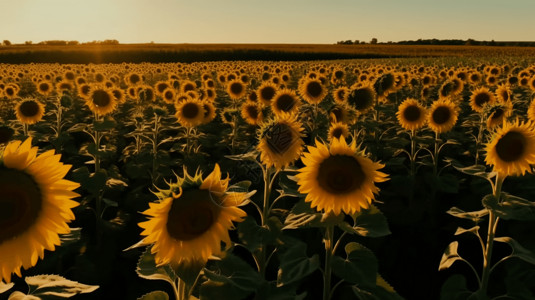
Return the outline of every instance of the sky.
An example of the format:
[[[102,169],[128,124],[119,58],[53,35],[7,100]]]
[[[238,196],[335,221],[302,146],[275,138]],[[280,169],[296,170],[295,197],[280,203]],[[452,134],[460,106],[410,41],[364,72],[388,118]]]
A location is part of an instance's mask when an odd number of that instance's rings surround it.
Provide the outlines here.
[[[76,40],[82,42],[111,39],[124,43],[296,43],[331,44],[344,40],[357,40],[369,42],[374,37],[380,42],[425,39],[464,39],[507,41],[535,41],[534,24],[535,0],[529,0],[217,0],[0,0],[0,40],[8,40],[13,43],[36,42],[48,40]]]

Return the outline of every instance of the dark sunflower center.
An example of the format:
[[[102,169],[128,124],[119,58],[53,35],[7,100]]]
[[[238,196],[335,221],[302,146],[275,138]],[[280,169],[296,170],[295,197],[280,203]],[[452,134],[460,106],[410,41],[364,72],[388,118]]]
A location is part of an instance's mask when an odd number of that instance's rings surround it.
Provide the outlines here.
[[[42,206],[42,196],[38,185],[30,175],[24,172],[19,170],[0,167],[0,244],[23,233],[34,224],[40,213]]]
[[[410,105],[403,111],[403,115],[404,119],[410,122],[414,122],[420,119],[421,113],[420,109],[415,105]]]
[[[90,91],[90,87],[89,85],[85,85],[81,87],[81,92],[83,95],[87,95]]]
[[[291,110],[295,105],[296,104],[295,100],[292,96],[287,94],[284,94],[279,97],[278,97],[276,101],[276,105],[279,110],[287,112]]]
[[[211,111],[211,109],[210,105],[206,104],[203,104],[204,112],[205,110],[204,114],[204,118],[206,118],[210,115]]]
[[[174,199],[168,214],[168,219],[166,225],[167,230],[170,236],[177,240],[187,241],[197,238],[210,229],[216,221],[221,208],[214,201],[216,196],[208,190],[195,190],[184,191],[180,198]]]
[[[504,110],[500,108],[499,108],[491,115],[491,119],[496,120],[501,119],[501,118],[504,114]]]
[[[526,148],[527,140],[525,136],[521,133],[513,131],[510,131],[500,138],[496,146],[496,153],[503,161],[508,162],[512,162],[517,160],[522,157],[524,153]]]
[[[230,89],[231,93],[235,95],[237,95],[241,94],[243,90],[243,86],[242,84],[238,82],[235,82],[231,84]]]
[[[188,83],[186,84],[185,84],[183,88],[184,92],[191,91],[195,90],[195,86],[193,84],[189,83]]]
[[[256,92],[253,92],[249,94],[248,99],[251,101],[256,102],[258,98],[258,94],[257,96]]]
[[[315,81],[311,81],[313,82],[309,82],[306,87],[307,94],[314,98],[318,97],[322,94],[323,90],[323,89],[322,85],[319,82]]]
[[[433,111],[432,116],[433,122],[439,125],[441,125],[448,122],[449,121],[451,116],[451,112],[449,108],[445,106],[439,106]]]
[[[485,93],[480,93],[475,96],[474,101],[477,106],[481,107],[486,103],[490,101],[490,97],[489,94]]]
[[[9,96],[13,96],[15,93],[14,89],[12,88],[6,88],[5,93]]]
[[[343,129],[339,127],[332,129],[332,135],[333,137],[338,139],[339,138],[343,135]]]
[[[259,118],[258,117],[258,110],[256,106],[247,106],[247,114],[248,114],[250,118],[255,119]]]
[[[19,110],[21,114],[27,117],[31,117],[36,116],[39,112],[39,105],[34,101],[25,101],[20,105]]]
[[[317,181],[320,187],[329,193],[332,194],[338,195],[350,193],[360,188],[364,182],[366,178],[361,166],[355,157],[344,155],[334,155],[327,158],[322,162],[320,163],[318,172]]]
[[[172,92],[171,91],[167,91],[164,95],[164,98],[169,101],[173,100],[173,96],[174,96]]]
[[[334,75],[335,75],[335,78],[340,79],[344,76],[344,73],[341,71],[336,71]]]
[[[41,83],[39,86],[39,90],[43,92],[47,92],[50,88],[50,86],[46,83]]]
[[[156,88],[159,93],[163,93],[164,90],[169,87],[167,83],[159,83],[161,84],[157,84],[156,87]]]
[[[100,107],[104,107],[108,106],[111,103],[110,94],[103,90],[96,90],[93,94],[92,99],[95,106]]]
[[[182,111],[182,113],[184,117],[188,119],[192,119],[196,118],[199,114],[200,111],[198,105],[195,103],[187,103],[183,106]]]
[[[364,88],[359,89],[355,90],[349,95],[348,102],[351,104],[358,110],[365,110],[371,107],[373,103],[374,97],[373,98],[373,93],[370,89]]]
[[[275,89],[272,87],[266,87],[262,89],[260,93],[261,93],[262,98],[267,101],[271,101],[275,94]]]
[[[293,131],[291,127],[285,124],[281,123],[276,123],[278,124],[273,125],[266,134],[266,138],[267,144],[270,150],[275,153],[280,154],[284,154],[291,146],[294,141],[294,135]]]
[[[343,99],[345,95],[345,90],[340,90],[338,91],[337,92],[337,96],[339,99]]]
[[[130,77],[130,81],[132,84],[136,84],[136,83],[140,82],[141,78],[138,76],[140,75],[134,74],[133,73]]]
[[[509,100],[509,96],[508,92],[504,90],[504,91],[501,92],[501,94],[503,101],[507,101]]]

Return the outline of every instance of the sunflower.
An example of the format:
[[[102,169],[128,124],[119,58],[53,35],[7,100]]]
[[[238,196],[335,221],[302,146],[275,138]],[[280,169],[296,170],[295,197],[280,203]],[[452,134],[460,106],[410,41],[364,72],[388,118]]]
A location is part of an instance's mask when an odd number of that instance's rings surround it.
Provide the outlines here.
[[[173,104],[175,101],[176,97],[176,93],[175,89],[169,87],[165,89],[162,94],[162,97],[165,102],[169,104]]]
[[[519,123],[518,119],[513,123],[505,123],[503,127],[499,127],[492,139],[486,146],[487,155],[484,161],[489,165],[493,166],[493,170],[501,175],[506,176],[512,175],[514,176],[523,175],[527,172],[531,172],[531,164],[535,164],[535,132],[529,123]]]
[[[9,84],[7,84],[4,88],[4,96],[8,98],[9,99],[14,99],[18,94],[20,90],[20,88],[17,84],[11,83]]]
[[[114,97],[115,97],[115,101],[116,101],[119,103],[124,103],[126,99],[126,97],[124,91],[120,88],[116,88],[118,87],[111,89],[111,92]]]
[[[230,81],[227,85],[227,90],[226,90],[230,98],[234,100],[238,100],[244,97],[246,93],[246,89],[245,85],[241,80],[237,79]]]
[[[334,139],[340,139],[341,137],[346,138],[349,136],[349,129],[347,124],[340,122],[335,122],[330,125],[328,133],[328,140],[331,141]]]
[[[44,96],[48,96],[49,94],[53,92],[53,86],[51,82],[47,81],[41,81],[36,84],[37,91],[38,93]]]
[[[52,251],[61,243],[58,235],[71,232],[67,223],[75,218],[71,209],[79,204],[71,199],[80,196],[72,191],[80,186],[80,184],[63,179],[71,166],[60,162],[60,155],[51,150],[37,156],[38,147],[31,147],[31,137],[23,141],[13,141],[8,144],[1,155],[0,166],[0,281],[10,282],[12,272],[21,277],[20,268],[28,269],[37,263],[38,258],[43,258],[45,249]]]
[[[270,82],[264,82],[258,87],[257,92],[258,99],[267,106],[271,105],[271,102],[277,91],[277,86],[274,84]]]
[[[304,144],[301,123],[297,121],[297,116],[284,113],[277,116],[270,122],[264,125],[259,131],[259,143],[257,148],[260,152],[260,159],[265,166],[269,167],[274,166],[277,170],[281,170],[299,158]]]
[[[216,115],[216,108],[212,102],[207,100],[203,100],[202,103],[202,105],[204,109],[204,115],[202,124],[206,124],[211,122],[211,121],[215,119]]]
[[[127,84],[130,85],[135,85],[143,83],[143,76],[137,73],[133,72],[131,73],[127,74],[124,79]]]
[[[470,105],[472,109],[473,110],[479,113],[483,111],[485,105],[488,104],[492,105],[495,101],[495,99],[494,94],[489,91],[486,87],[481,87],[473,91],[470,97]]]
[[[86,103],[91,111],[99,115],[106,115],[114,111],[117,106],[117,102],[115,97],[110,90],[105,88],[100,87],[96,87],[91,90],[89,95],[86,99]]]
[[[295,92],[292,90],[284,88],[279,90],[274,96],[271,104],[272,110],[276,115],[283,113],[287,113],[292,114],[296,113],[299,108],[300,104],[300,100]]]
[[[252,91],[248,94],[247,99],[247,101],[257,103],[258,101],[258,95],[256,91]]]
[[[196,83],[190,80],[185,80],[180,83],[180,90],[182,93],[186,93],[189,91],[194,91],[198,88],[197,87]]]
[[[227,247],[232,246],[228,231],[234,229],[233,222],[242,222],[247,214],[238,207],[246,202],[249,194],[240,192],[228,192],[229,178],[221,179],[220,165],[216,164],[212,173],[203,180],[201,174],[190,175],[184,169],[184,178],[177,177],[177,183],[169,183],[169,189],[159,191],[155,194],[160,201],[153,203],[149,203],[149,208],[142,213],[150,218],[149,220],[138,224],[143,230],[140,235],[145,237],[138,245],[152,245],[151,253],[155,254],[155,259],[157,266],[195,262],[206,262],[211,255],[221,255],[221,242]]]
[[[488,108],[488,114],[489,116],[487,120],[487,127],[489,130],[492,129],[497,126],[502,125],[504,120],[511,115],[513,107],[512,103],[510,102],[498,102],[498,103]]]
[[[203,122],[205,115],[205,110],[202,103],[195,99],[187,99],[176,104],[176,113],[175,115],[181,125],[187,127],[194,127],[199,125]]]
[[[164,81],[157,81],[154,86],[155,92],[157,95],[162,97],[163,96],[163,92],[168,88],[171,87],[169,83],[170,82]]]
[[[334,100],[339,103],[344,103],[347,101],[349,94],[349,90],[347,87],[343,86],[337,88],[332,92]]]
[[[71,81],[63,80],[56,84],[56,90],[60,93],[66,91],[70,91],[74,89],[74,87]]]
[[[495,92],[496,96],[496,98],[501,102],[510,102],[512,101],[511,96],[512,96],[512,92],[508,85],[503,84],[499,84]]]
[[[458,117],[459,109],[452,101],[447,98],[442,98],[435,101],[431,106],[428,111],[428,125],[430,129],[437,133],[447,132],[452,129],[456,122]]]
[[[359,113],[363,114],[364,113],[373,107],[376,96],[375,91],[370,84],[364,86],[353,89],[348,95],[347,102],[356,109]]]
[[[261,107],[256,103],[248,101],[246,101],[242,106],[241,111],[241,115],[242,117],[245,121],[246,122],[251,125],[260,125],[263,121],[263,115]]]
[[[318,104],[324,99],[328,92],[327,88],[322,84],[321,80],[317,79],[311,79],[311,78],[302,82],[299,86],[299,92],[302,98],[307,102],[311,104]]]
[[[412,131],[417,130],[423,127],[427,120],[427,111],[425,107],[421,105],[418,101],[412,98],[408,98],[399,105],[397,113],[396,113],[399,124],[406,130]]]
[[[535,124],[535,97],[534,97],[531,102],[527,111],[528,118],[531,122]]]
[[[91,91],[91,85],[85,83],[80,85],[79,85],[77,89],[78,93],[79,96],[85,99],[86,98],[88,98]]]
[[[44,114],[45,110],[45,106],[40,102],[36,100],[32,99],[24,99],[16,105],[15,109],[15,113],[17,118],[21,123],[30,125],[39,122],[42,118]]]
[[[308,152],[304,153],[301,159],[305,167],[298,170],[297,181],[299,193],[307,194],[304,202],[311,202],[311,206],[326,213],[332,212],[337,215],[343,212],[347,214],[353,214],[369,207],[379,189],[375,186],[375,182],[382,182],[387,180],[388,175],[377,170],[383,168],[385,165],[372,161],[357,150],[355,140],[349,146],[344,139],[332,139],[329,149],[324,143],[316,141],[316,147],[308,146]]]

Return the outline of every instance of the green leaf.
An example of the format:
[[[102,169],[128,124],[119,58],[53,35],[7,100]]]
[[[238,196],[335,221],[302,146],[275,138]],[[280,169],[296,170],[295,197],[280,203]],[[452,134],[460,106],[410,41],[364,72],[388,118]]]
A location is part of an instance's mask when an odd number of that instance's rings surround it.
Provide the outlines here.
[[[452,166],[459,171],[466,174],[473,176],[476,176],[485,179],[490,182],[493,183],[491,179],[495,177],[496,176],[496,172],[486,172],[486,166],[482,165],[474,165],[466,167],[461,166],[458,162],[452,161],[451,162]]]
[[[277,286],[282,286],[291,284],[301,280],[312,273],[320,267],[319,256],[316,254],[309,258],[306,252],[307,244],[299,240],[295,239],[286,238],[284,245],[280,249],[280,253],[279,257],[280,261],[280,266],[277,278]]]
[[[535,203],[525,199],[505,193],[501,193],[501,202],[498,202],[494,196],[490,195],[485,196],[483,202],[489,209],[493,209],[498,216],[503,219],[509,220],[531,221],[535,220]]]
[[[108,116],[106,116],[104,120],[100,120],[100,121],[95,120],[93,123],[94,129],[96,131],[105,131],[110,130],[116,127],[117,123],[116,122],[112,117]]]
[[[483,209],[479,211],[467,212],[464,211],[456,207],[452,207],[446,212],[449,214],[453,216],[458,218],[471,220],[477,223],[481,221],[482,217],[483,217],[489,214],[488,209]]]
[[[91,293],[100,287],[96,286],[82,284],[75,281],[72,281],[58,275],[38,275],[36,276],[25,277],[25,281],[29,287],[30,294],[40,298],[47,297],[48,299],[53,298],[67,298],[84,293]]]
[[[228,252],[225,257],[215,263],[218,268],[216,271],[205,269],[204,274],[208,280],[203,283],[200,288],[200,299],[221,299],[223,300],[242,299],[251,294],[254,294],[257,290],[264,282],[259,273],[240,258]]]
[[[66,131],[69,132],[79,132],[83,131],[87,128],[88,124],[82,123],[77,123],[75,124]]]
[[[205,265],[206,264],[202,262],[197,261],[188,263],[183,263],[173,266],[173,270],[178,277],[185,282],[188,288],[192,288],[194,284],[199,276]]]
[[[256,161],[256,157],[257,157],[259,153],[256,149],[249,152],[243,154],[235,155],[225,155],[225,157],[232,160],[241,161]]]
[[[444,252],[443,257],[442,255],[441,261],[439,267],[439,271],[442,270],[449,268],[454,262],[458,260],[463,260],[460,256],[457,251],[458,247],[458,243],[459,242],[455,241],[451,243],[450,243]]]
[[[458,193],[459,189],[459,180],[457,177],[450,174],[446,174],[438,177],[436,181],[438,190],[443,192],[450,193]]]
[[[136,271],[138,275],[142,278],[152,280],[163,280],[168,282],[174,285],[177,278],[177,276],[173,270],[169,265],[157,266],[153,254],[151,254],[151,247],[147,247],[147,248],[140,257],[139,262],[138,260]]]
[[[13,287],[14,286],[14,282],[8,283],[7,284],[2,281],[0,281],[0,294],[1,294],[7,291]]]
[[[345,222],[340,223],[339,226],[341,229],[350,233],[354,233],[362,236],[371,237],[380,237],[385,236],[391,233],[389,229],[388,224],[386,218],[378,208],[372,205],[367,209],[363,209],[352,216],[354,223],[352,227]]]
[[[441,295],[440,300],[457,300],[466,299],[473,293],[467,288],[465,276],[459,274],[455,274],[448,278],[441,288]]]
[[[258,250],[264,245],[271,244],[274,240],[274,234],[270,230],[268,226],[263,227],[258,225],[253,217],[247,216],[245,220],[239,223],[237,228],[238,230],[239,238],[242,242],[245,247],[252,253]]]
[[[347,257],[344,259],[338,256],[334,256],[332,261],[333,273],[339,277],[352,284],[356,284],[360,287],[375,288],[376,284],[376,278],[378,270],[378,263],[376,258],[372,251],[362,245],[355,242],[350,242],[345,247]]]
[[[474,226],[474,227],[467,229],[460,227],[459,226],[454,234],[454,235],[458,235],[463,234],[468,232],[473,234],[477,236],[478,236],[478,232],[480,228],[479,226]]]
[[[155,291],[148,293],[137,299],[138,300],[169,300],[169,297],[167,293],[163,291]]]
[[[535,253],[534,253],[520,245],[517,241],[509,237],[497,237],[493,240],[499,242],[507,243],[511,246],[512,250],[511,258],[512,257],[516,257],[521,259],[527,262],[535,265]]]
[[[80,240],[81,238],[81,236],[82,228],[70,228],[70,232],[66,234],[61,234],[60,237],[61,242],[61,246],[65,246],[76,242]]]
[[[283,230],[288,229],[295,229],[307,226],[321,226],[322,214],[311,208],[310,203],[304,201],[304,199],[300,199],[294,206],[284,221],[284,225]]]

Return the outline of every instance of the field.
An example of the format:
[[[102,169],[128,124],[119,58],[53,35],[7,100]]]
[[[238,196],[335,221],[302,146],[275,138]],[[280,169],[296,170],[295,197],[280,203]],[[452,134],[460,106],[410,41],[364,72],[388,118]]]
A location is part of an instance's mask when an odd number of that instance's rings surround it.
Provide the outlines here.
[[[320,299],[412,299],[533,299],[535,295],[535,191],[533,169],[535,162],[535,49],[526,47],[349,45],[178,45],[42,46],[0,47],[0,134],[0,228],[9,228],[0,234],[0,286],[1,296],[30,294],[37,297],[72,296],[76,299],[197,299]]]

